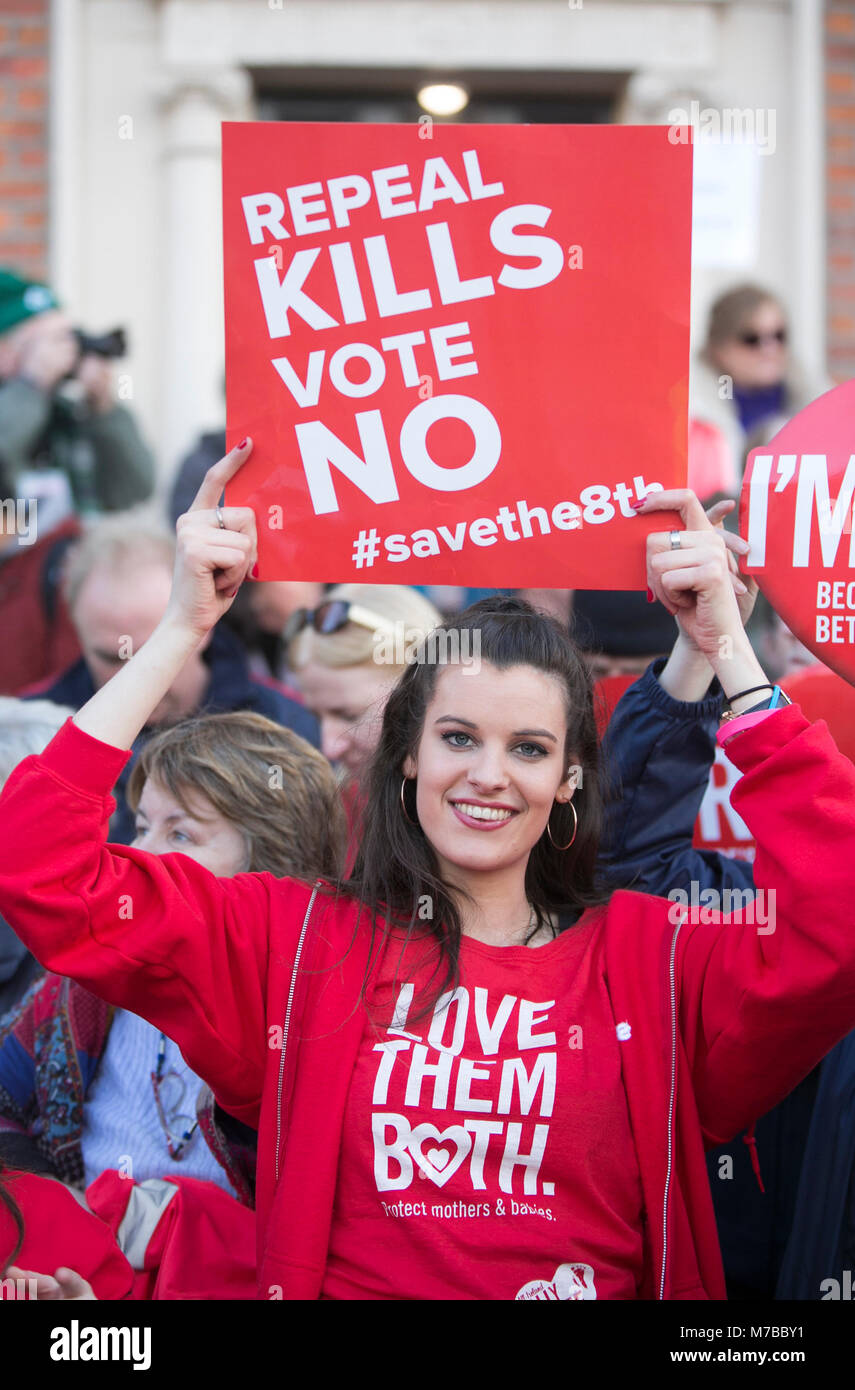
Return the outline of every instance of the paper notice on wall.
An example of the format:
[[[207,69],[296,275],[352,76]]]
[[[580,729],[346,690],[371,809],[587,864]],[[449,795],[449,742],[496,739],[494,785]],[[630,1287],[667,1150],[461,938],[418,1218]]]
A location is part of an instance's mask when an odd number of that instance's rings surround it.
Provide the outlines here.
[[[761,170],[761,152],[757,144],[751,141],[722,142],[696,134],[694,144],[692,268],[746,270],[755,267],[758,253]]]

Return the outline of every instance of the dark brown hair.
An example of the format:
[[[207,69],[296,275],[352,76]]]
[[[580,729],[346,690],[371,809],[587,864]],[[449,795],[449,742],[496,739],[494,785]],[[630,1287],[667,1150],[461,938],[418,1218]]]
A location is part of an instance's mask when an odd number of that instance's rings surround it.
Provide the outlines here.
[[[482,600],[439,626],[438,633],[458,634],[458,652],[480,651],[480,659],[500,669],[530,667],[557,681],[563,690],[566,713],[565,766],[579,762],[584,774],[574,798],[579,828],[571,848],[557,850],[544,833],[531,850],[526,871],[526,893],[536,913],[538,927],[545,925],[552,914],[572,914],[607,901],[607,894],[597,882],[596,865],[602,817],[599,756],[590,674],[568,632],[555,620],[517,598],[499,597]],[[418,929],[431,931],[439,945],[438,972],[445,972],[437,995],[457,982],[461,935],[460,915],[452,893],[441,878],[434,851],[417,823],[411,797],[407,808],[411,821],[401,810],[401,789],[405,759],[416,755],[430,701],[442,663],[428,658],[441,647],[429,640],[423,655],[410,665],[394,689],[385,708],[381,737],[366,778],[361,842],[351,876],[341,887],[357,896],[373,921],[405,927],[408,940]],[[568,805],[555,805],[549,822],[558,845],[567,845],[573,832],[573,814]],[[418,902],[426,898],[432,903],[429,923],[419,920]],[[454,644],[445,638],[441,650],[454,650]]]

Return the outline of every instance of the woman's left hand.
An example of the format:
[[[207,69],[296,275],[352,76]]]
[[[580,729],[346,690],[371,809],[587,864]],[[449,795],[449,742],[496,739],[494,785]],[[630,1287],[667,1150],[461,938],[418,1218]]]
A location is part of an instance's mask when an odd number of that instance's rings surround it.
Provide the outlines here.
[[[723,499],[706,509],[706,515],[711,524],[720,531],[728,550],[728,559],[742,624],[746,625],[753,611],[759,591],[756,580],[750,574],[740,574],[738,556],[745,556],[750,548],[749,543],[739,535],[724,528],[723,524],[724,518],[736,508],[737,502],[733,499]]]
[[[656,511],[670,511],[679,513],[685,529],[672,532],[654,532],[647,539],[647,576],[650,589],[676,619],[685,636],[712,661],[721,656],[723,636],[734,639],[743,634],[743,626],[738,600],[749,594],[748,587],[731,572],[728,548],[721,530],[709,520],[696,495],[687,488],[649,493],[637,514],[648,515]],[[677,542],[676,547],[671,544],[672,535]]]

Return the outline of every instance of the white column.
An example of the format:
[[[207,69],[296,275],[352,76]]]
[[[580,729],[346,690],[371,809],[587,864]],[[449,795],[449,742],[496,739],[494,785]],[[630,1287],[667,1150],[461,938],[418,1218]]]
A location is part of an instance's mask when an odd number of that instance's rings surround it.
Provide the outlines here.
[[[50,63],[49,142],[49,173],[50,205],[48,257],[50,282],[61,300],[71,309],[80,292],[78,207],[81,185],[80,97],[81,93],[80,62],[81,18],[79,0],[51,0],[49,23]]]
[[[224,348],[220,141],[221,121],[249,117],[250,81],[239,69],[209,73],[175,73],[163,97],[165,170],[163,238],[162,387],[163,415],[158,445],[169,476],[180,458],[203,430],[216,428],[226,421],[223,389]]]
[[[792,66],[794,161],[792,177],[794,229],[794,276],[792,297],[795,341],[798,346],[798,356],[812,377],[824,377],[826,370],[826,279],[825,157],[823,11],[823,0],[793,0],[792,45]]]

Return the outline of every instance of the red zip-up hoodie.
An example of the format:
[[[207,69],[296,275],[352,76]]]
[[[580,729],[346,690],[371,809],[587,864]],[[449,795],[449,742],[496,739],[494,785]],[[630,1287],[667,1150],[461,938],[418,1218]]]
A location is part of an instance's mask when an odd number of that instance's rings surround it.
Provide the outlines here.
[[[141,1014],[177,1041],[189,1065],[209,1082],[223,1108],[259,1129],[257,1204],[259,1297],[315,1300],[321,1291],[333,1209],[345,1103],[364,1022],[359,1000],[369,956],[369,926],[357,924],[357,905],[327,889],[256,873],[220,880],[183,855],[155,856],[104,842],[113,805],[110,790],[128,755],[84,734],[69,721],[41,756],[27,759],[11,776],[0,803],[0,910],[48,969],[74,977],[114,1004]],[[639,894],[619,892],[601,912],[608,986],[615,1016],[630,1025],[631,1035],[621,1046],[623,1076],[644,1198],[645,1298],[724,1298],[724,1283],[703,1150],[735,1135],[784,1096],[855,1023],[855,941],[851,907],[855,861],[855,768],[838,753],[823,723],[810,725],[793,705],[734,738],[727,751],[744,774],[733,799],[757,839],[756,885],[776,893],[774,918],[757,925],[724,919],[680,921],[679,905]]]

